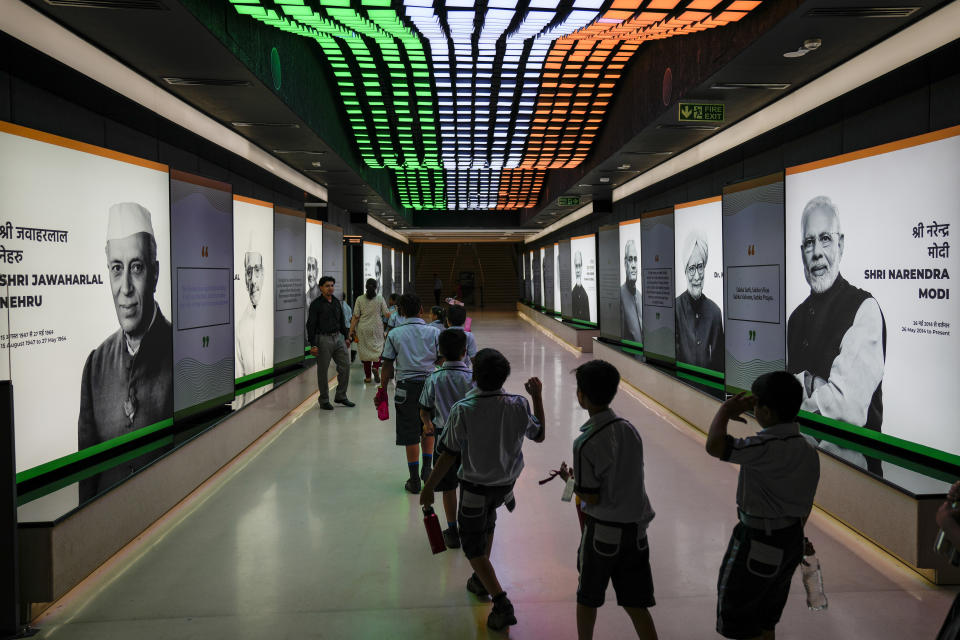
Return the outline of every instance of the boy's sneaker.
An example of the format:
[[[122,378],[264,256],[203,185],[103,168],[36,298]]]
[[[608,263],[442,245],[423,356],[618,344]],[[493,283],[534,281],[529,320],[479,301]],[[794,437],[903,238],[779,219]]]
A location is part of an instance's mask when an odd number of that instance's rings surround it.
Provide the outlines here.
[[[448,549],[458,549],[461,545],[457,528],[450,527],[442,532],[444,542]]]
[[[406,481],[404,487],[406,491],[412,494],[419,494],[421,490],[421,482],[419,478],[411,478]]]
[[[504,593],[502,596],[494,600],[492,611],[489,615],[487,621],[488,628],[496,631],[500,631],[511,625],[517,624],[517,620],[515,616],[514,607]]]
[[[470,592],[479,597],[485,597],[490,596],[488,592],[476,574],[477,573],[473,573],[466,583],[466,589]]]

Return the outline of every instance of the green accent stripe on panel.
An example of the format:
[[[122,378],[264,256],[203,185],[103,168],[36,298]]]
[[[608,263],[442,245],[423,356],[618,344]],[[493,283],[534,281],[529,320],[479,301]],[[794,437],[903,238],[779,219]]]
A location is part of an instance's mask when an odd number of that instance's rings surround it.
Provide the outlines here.
[[[287,367],[288,366],[300,363],[304,360],[304,356],[297,356],[282,362],[276,363],[275,364],[273,369],[275,370]]]
[[[960,456],[917,443],[872,430],[804,411],[801,411],[799,416],[808,420],[854,434],[858,436],[879,442],[953,465],[960,468]]]
[[[64,477],[26,493],[17,496],[17,507],[25,504],[79,481],[93,476],[105,470],[159,448],[173,443],[173,435],[164,437],[118,456]]]
[[[243,383],[272,373],[274,372],[274,368],[272,366],[261,371],[253,373],[243,377],[235,379],[235,386],[238,386]]]
[[[172,425],[173,419],[169,418],[164,420],[81,450],[76,452],[20,472],[16,474],[16,482],[19,483],[83,460],[100,453],[137,439]]]
[[[622,344],[632,347],[636,348],[643,349],[643,343],[641,342],[637,342],[629,340],[621,340]]]
[[[699,373],[701,373],[709,376],[712,378],[723,379],[723,373],[715,370],[685,363],[678,360],[676,363],[676,367]]]
[[[724,390],[724,385],[713,380],[704,378],[678,371],[676,374],[678,378],[684,379],[703,385],[720,390]]]

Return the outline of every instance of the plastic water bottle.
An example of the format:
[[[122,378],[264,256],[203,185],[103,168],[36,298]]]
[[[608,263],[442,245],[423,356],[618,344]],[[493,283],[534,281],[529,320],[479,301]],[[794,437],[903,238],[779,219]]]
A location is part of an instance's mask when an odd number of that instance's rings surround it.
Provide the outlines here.
[[[800,565],[803,584],[806,592],[807,605],[810,610],[815,611],[827,609],[828,601],[823,586],[822,573],[819,561],[811,543],[805,539],[804,555]]]

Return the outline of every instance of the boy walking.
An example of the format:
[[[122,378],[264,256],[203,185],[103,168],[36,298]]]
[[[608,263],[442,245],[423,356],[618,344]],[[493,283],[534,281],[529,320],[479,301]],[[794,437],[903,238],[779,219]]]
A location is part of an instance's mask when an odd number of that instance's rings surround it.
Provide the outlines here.
[[[769,640],[775,638],[775,629],[787,599],[792,575],[802,558],[804,547],[804,524],[811,510],[819,478],[819,458],[815,447],[801,434],[795,420],[803,398],[803,387],[794,376],[782,370],[759,376],[752,386],[752,396],[743,393],[730,398],[721,405],[711,424],[705,448],[711,456],[740,465],[737,496],[739,522],[734,529],[720,569],[718,584],[717,632],[728,638]],[[726,433],[729,420],[744,421],[739,414],[752,409],[763,430],[754,436],[737,440]]]
[[[512,489],[524,465],[521,449],[525,437],[539,443],[545,439],[545,422],[542,395],[542,382],[537,378],[531,378],[524,384],[535,406],[532,415],[526,398],[505,392],[502,387],[510,372],[510,364],[502,354],[493,349],[483,349],[476,354],[473,375],[477,388],[470,391],[464,399],[454,405],[448,417],[441,441],[441,452],[433,472],[427,480],[420,498],[421,506],[433,505],[433,490],[453,464],[457,453],[462,456],[458,475],[461,490],[458,523],[462,548],[474,571],[467,583],[467,590],[478,596],[493,595],[493,608],[487,619],[487,626],[497,631],[516,623],[514,608],[501,586],[490,560],[498,507],[505,504],[510,511],[515,505]]]
[[[423,311],[418,296],[409,293],[401,296],[398,305],[402,318],[386,337],[382,353],[383,364],[381,378],[381,388],[386,392],[390,381],[395,375],[397,380],[394,400],[396,417],[396,445],[405,447],[409,478],[404,485],[407,492],[415,494],[421,491],[421,479],[429,475],[432,464],[434,441],[433,435],[424,435],[419,410],[419,401],[426,378],[434,371],[437,354],[439,331],[434,327],[429,327],[419,315]],[[423,447],[423,469],[421,477],[418,459],[420,455],[421,439]]]
[[[592,639],[598,608],[603,605],[608,583],[612,580],[618,603],[629,616],[640,639],[655,640],[658,636],[649,610],[655,603],[646,529],[655,515],[645,491],[643,467],[643,447],[639,433],[630,422],[617,416],[609,406],[617,391],[620,380],[619,371],[611,364],[601,360],[592,360],[575,369],[578,402],[590,415],[573,444],[575,483],[574,490],[581,500],[584,523],[577,564],[580,575],[577,597],[577,627],[579,640]],[[574,474],[562,464],[559,476],[566,481]]]
[[[454,329],[458,329],[464,332],[466,337],[466,353],[463,359],[468,366],[472,365],[472,360],[476,356],[478,349],[474,335],[470,332],[467,332],[464,325],[467,317],[466,309],[462,306],[456,305],[451,305],[447,311],[446,323],[448,328]]]
[[[441,441],[444,426],[447,422],[451,409],[455,403],[464,398],[473,386],[471,367],[464,361],[467,342],[466,335],[463,331],[455,329],[446,329],[439,334],[439,353],[445,360],[444,364],[427,378],[420,399],[420,412],[424,433],[435,433],[436,443]],[[460,466],[460,454],[455,454],[455,461],[433,489],[442,493],[442,500],[448,526],[443,532],[443,539],[448,548],[455,549],[460,547],[460,542],[457,523],[457,503],[456,490],[458,486],[457,474]]]

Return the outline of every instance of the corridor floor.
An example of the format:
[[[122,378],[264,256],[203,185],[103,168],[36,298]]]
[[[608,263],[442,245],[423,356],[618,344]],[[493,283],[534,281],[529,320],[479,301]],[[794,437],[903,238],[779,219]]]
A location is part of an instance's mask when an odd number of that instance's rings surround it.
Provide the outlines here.
[[[450,639],[500,637],[484,628],[489,606],[464,590],[470,567],[459,551],[430,555],[416,498],[402,491],[406,468],[402,449],[393,445],[393,422],[378,422],[372,403],[375,385],[363,385],[359,361],[353,365],[349,396],[358,406],[325,412],[312,405],[213,481],[36,621],[43,638],[71,639],[316,638]],[[522,393],[523,382],[532,375],[542,378],[548,423],[545,443],[524,444],[526,468],[516,486],[517,510],[499,515],[493,561],[517,612],[518,624],[509,630],[510,638],[575,639],[576,552],[580,535],[574,507],[560,501],[561,481],[539,486],[537,482],[570,458],[571,443],[587,414],[577,406],[572,368],[591,355],[575,354],[513,313],[475,314],[473,328],[479,345],[499,348],[513,364],[507,390]],[[713,459],[704,452],[704,437],[623,385],[613,407],[636,424],[644,440],[648,494],[657,514],[648,532],[657,603],[652,613],[662,639],[715,638],[716,579],[728,536],[735,523],[736,467]],[[821,559],[830,609],[816,613],[807,610],[798,575],[776,636],[781,639],[934,638],[955,591],[934,586],[817,510],[806,527]],[[629,619],[615,604],[612,588],[598,619],[596,638],[633,638]]]

